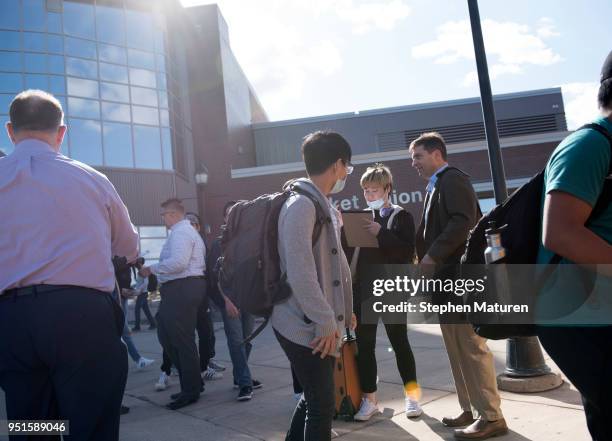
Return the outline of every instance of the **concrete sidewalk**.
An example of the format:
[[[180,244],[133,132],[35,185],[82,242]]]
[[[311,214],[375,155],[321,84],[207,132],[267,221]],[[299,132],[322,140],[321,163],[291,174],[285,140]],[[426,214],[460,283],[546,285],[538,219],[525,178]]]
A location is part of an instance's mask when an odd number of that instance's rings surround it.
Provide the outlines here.
[[[237,391],[232,388],[231,364],[224,333],[220,323],[216,323],[216,358],[227,366],[224,379],[207,382],[205,392],[197,403],[177,411],[166,410],[164,406],[169,400],[169,395],[178,391],[178,377],[172,377],[172,386],[163,392],[156,392],[153,387],[160,373],[161,350],[155,331],[143,331],[132,335],[141,355],[157,360],[155,364],[143,371],[137,371],[132,361],[123,403],[131,407],[130,413],[122,417],[120,440],[125,441],[194,441],[283,440],[295,404],[288,362],[269,327],[255,339],[250,365],[254,378],[263,382],[264,387],[254,392],[254,398],[248,402],[236,402]],[[395,363],[395,358],[382,326],[378,328],[377,355],[380,381],[378,396],[383,413],[364,423],[334,422],[334,430],[339,434],[338,439],[353,440],[453,440],[452,431],[441,424],[442,417],[457,414],[459,410],[444,345],[437,325],[410,326],[409,337],[416,359],[418,379],[423,391],[422,404],[425,414],[411,421],[404,416],[403,388]],[[502,393],[502,408],[511,432],[499,441],[556,440],[587,441],[589,437],[579,395],[575,389],[566,382],[562,387],[546,393],[524,394]],[[505,361],[505,342],[490,341],[489,345],[494,353],[498,372],[502,372]],[[0,419],[5,418],[3,393],[0,389]],[[548,357],[547,362],[554,371],[558,370]]]
[[[256,338],[250,364],[253,376],[264,383],[264,387],[254,392],[253,401],[240,403],[235,400],[236,392],[232,387],[231,364],[223,331],[217,330],[216,358],[228,367],[224,379],[208,382],[200,401],[179,411],[169,411],[163,407],[169,400],[169,395],[178,391],[178,378],[173,377],[173,386],[163,392],[155,392],[153,386],[158,376],[161,359],[161,350],[155,332],[145,331],[133,335],[136,345],[144,356],[156,359],[155,365],[140,373],[131,365],[124,403],[131,407],[131,412],[122,418],[121,440],[130,441],[260,440],[283,440],[295,404],[288,362],[269,328]],[[419,381],[423,391],[422,403],[425,415],[412,421],[404,416],[403,388],[395,363],[395,359],[382,326],[379,330],[377,349],[380,382],[378,395],[383,413],[366,423],[333,422],[339,439],[354,440],[454,440],[452,431],[441,424],[442,417],[456,414],[459,410],[448,362],[438,326],[433,325],[410,326],[409,337],[415,356]],[[566,382],[562,387],[551,392],[536,394],[522,394],[502,393],[502,408],[511,432],[499,441],[553,440],[590,441],[579,395],[573,387]],[[498,372],[503,371],[505,356],[505,342],[492,342],[488,343],[495,355]],[[556,366],[547,358],[550,368],[557,370]]]

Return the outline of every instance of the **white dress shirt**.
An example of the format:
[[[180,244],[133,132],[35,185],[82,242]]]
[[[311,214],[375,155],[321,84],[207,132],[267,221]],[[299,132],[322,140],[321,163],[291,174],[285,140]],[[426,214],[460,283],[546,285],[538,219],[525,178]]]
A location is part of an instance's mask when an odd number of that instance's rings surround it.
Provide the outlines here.
[[[168,237],[161,250],[159,263],[151,265],[150,269],[158,278],[159,283],[165,283],[177,279],[194,276],[203,276],[205,271],[205,246],[203,241],[199,234],[192,226],[188,220],[184,219],[171,227]]]

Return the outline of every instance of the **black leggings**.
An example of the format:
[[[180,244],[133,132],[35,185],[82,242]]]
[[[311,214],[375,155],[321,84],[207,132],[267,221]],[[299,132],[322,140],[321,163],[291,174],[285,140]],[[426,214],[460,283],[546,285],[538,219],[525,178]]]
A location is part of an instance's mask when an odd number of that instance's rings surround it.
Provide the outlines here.
[[[371,393],[376,392],[377,388],[376,382],[377,372],[377,366],[375,354],[375,350],[377,329],[378,324],[358,324],[356,331],[358,350],[358,355],[357,360],[362,390],[365,393]],[[386,332],[395,353],[397,366],[404,385],[405,386],[412,382],[416,386],[416,370],[414,356],[407,337],[407,326],[404,324],[385,324]]]

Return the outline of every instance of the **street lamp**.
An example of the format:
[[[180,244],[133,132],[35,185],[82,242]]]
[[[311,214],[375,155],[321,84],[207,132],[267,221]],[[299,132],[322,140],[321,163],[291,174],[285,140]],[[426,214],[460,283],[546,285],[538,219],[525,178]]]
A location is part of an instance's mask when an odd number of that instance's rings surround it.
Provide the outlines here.
[[[506,366],[504,373],[498,376],[498,384],[501,389],[516,392],[538,392],[552,389],[561,385],[562,381],[559,375],[552,373],[550,369],[546,364],[537,337],[509,338],[507,342]],[[492,177],[494,193],[497,205],[502,203],[508,196],[494,108],[480,19],[477,0],[468,0],[468,4],[478,75],[482,109]]]
[[[207,167],[203,164],[201,164],[199,169],[194,176],[196,184],[201,185],[206,185],[208,182],[209,177],[209,173]]]

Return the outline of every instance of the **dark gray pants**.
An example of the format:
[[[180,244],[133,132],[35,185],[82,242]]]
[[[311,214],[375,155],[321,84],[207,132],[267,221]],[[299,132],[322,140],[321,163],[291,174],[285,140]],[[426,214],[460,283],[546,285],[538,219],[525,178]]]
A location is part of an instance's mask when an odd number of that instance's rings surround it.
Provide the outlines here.
[[[163,284],[160,291],[161,299],[157,315],[158,329],[158,337],[161,345],[179,371],[181,390],[181,394],[188,398],[195,398],[199,396],[202,382],[200,375],[200,364],[195,341],[195,332],[198,308],[203,299],[203,294],[206,289],[205,279],[193,278],[186,278],[168,282]]]

